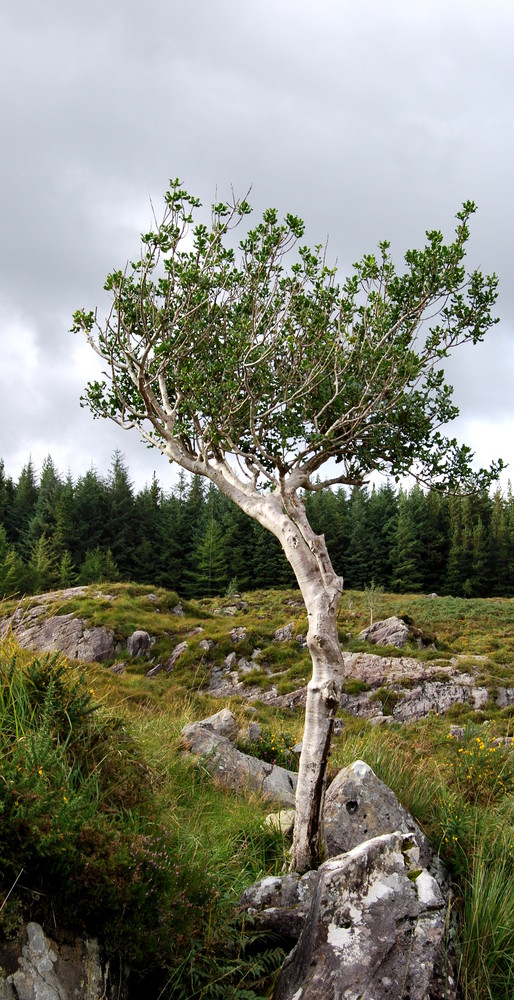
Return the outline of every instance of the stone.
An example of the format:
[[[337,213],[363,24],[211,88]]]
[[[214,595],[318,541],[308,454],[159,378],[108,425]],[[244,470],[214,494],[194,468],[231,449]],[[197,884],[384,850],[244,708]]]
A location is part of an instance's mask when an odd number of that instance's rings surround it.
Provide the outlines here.
[[[283,627],[277,629],[274,634],[274,641],[281,642],[290,641],[293,637],[294,630],[295,626],[295,622],[291,622]]]
[[[300,708],[304,708],[306,704],[307,692],[307,688],[303,687],[282,695],[278,695],[275,689],[275,694],[267,693],[265,697],[261,695],[261,700],[271,705],[291,709]]]
[[[496,694],[496,700],[498,708],[504,708],[509,706],[514,703],[514,688],[499,687]]]
[[[435,878],[425,870],[415,867],[410,856],[412,841],[411,835],[396,831],[358,844],[354,849],[324,863],[317,872],[317,884],[308,888],[311,902],[298,942],[286,960],[278,978],[273,996],[275,1000],[355,1000],[362,998],[369,1000],[424,1000],[429,996],[456,1000],[454,977],[446,972],[447,956],[445,928],[447,903]]]
[[[286,806],[294,806],[297,775],[277,765],[273,765],[246,754],[236,748],[230,739],[216,732],[212,727],[212,719],[189,724],[182,729],[181,736],[184,747],[195,755],[202,758],[204,766],[222,786],[242,791],[250,790],[257,791],[265,798]]]
[[[278,936],[286,949],[293,947],[302,932],[318,882],[318,872],[311,871],[301,876],[297,873],[291,873],[284,876],[269,876],[248,887],[239,900],[238,908],[251,916],[254,925]],[[288,810],[277,815],[283,816]]]
[[[170,672],[173,668],[179,657],[185,652],[188,647],[188,643],[184,641],[175,647],[164,668],[166,672]]]
[[[490,745],[493,747],[499,747],[507,749],[511,748],[514,744],[514,737],[506,736],[498,737],[491,740]]]
[[[379,621],[370,626],[359,634],[358,639],[362,641],[367,641],[382,646],[391,645],[397,648],[402,648],[409,637],[409,628],[404,621],[394,616],[382,621]]]
[[[275,813],[268,814],[265,819],[265,824],[272,829],[283,834],[285,836],[289,836],[293,833],[295,818],[295,809],[285,809]]]
[[[231,639],[234,644],[236,644],[244,639],[247,631],[246,627],[240,626],[232,629],[229,634]]]
[[[364,841],[399,830],[415,836],[420,852],[420,865],[425,868],[436,868],[438,876],[442,874],[442,868],[427,839],[410,814],[400,803],[392,791],[381,781],[364,761],[358,760],[351,765],[341,770],[326,791],[323,815],[327,854],[329,858],[351,850]]]
[[[153,679],[164,669],[164,665],[160,662],[159,662],[148,670],[145,676],[149,679]]]
[[[204,652],[208,652],[214,645],[213,641],[209,639],[202,639],[198,644],[198,649]]]
[[[352,695],[347,694],[343,691],[340,698],[340,707],[350,714],[356,715],[361,718],[366,718],[371,721],[376,716],[381,717],[383,713],[381,700],[372,697],[373,692],[362,692]]]
[[[24,929],[25,943],[18,958],[19,969],[4,977],[0,974],[0,1000],[77,1000],[100,1000],[111,993],[107,970],[102,969],[97,941],[93,939],[76,939],[72,945],[61,946],[47,937],[38,923],[30,922]]]
[[[401,698],[393,708],[394,721],[405,722],[415,721],[431,713],[444,714],[453,704],[471,704],[474,709],[484,708],[489,699],[489,694],[486,688],[478,688],[473,686],[473,678],[465,675],[459,675],[458,683],[429,681],[403,691]]]
[[[131,658],[135,658],[139,656],[145,656],[149,651],[154,641],[150,636],[149,633],[143,630],[135,630],[127,639],[126,644],[128,653]]]
[[[179,602],[178,604],[174,606],[171,610],[171,614],[172,613],[182,618],[185,614],[181,603]]]
[[[238,737],[239,727],[236,718],[228,708],[225,708],[205,719],[200,723],[219,735],[227,738],[233,741]]]
[[[379,686],[432,679],[438,676],[451,678],[458,673],[454,666],[434,661],[421,661],[411,657],[391,657],[383,656],[373,653],[353,653],[343,652],[343,658],[345,670],[345,681],[354,680],[359,680],[371,686]]]
[[[125,673],[126,663],[122,661],[120,661],[113,664],[110,669],[113,674],[120,676]]]

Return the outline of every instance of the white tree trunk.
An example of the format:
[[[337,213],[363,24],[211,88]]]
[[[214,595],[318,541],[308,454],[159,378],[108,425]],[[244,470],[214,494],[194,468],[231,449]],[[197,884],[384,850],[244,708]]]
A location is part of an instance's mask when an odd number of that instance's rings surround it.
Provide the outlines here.
[[[336,616],[344,581],[335,574],[323,536],[317,536],[309,524],[303,503],[297,498],[295,486],[283,484],[282,492],[263,494],[250,484],[242,482],[224,461],[206,468],[195,461],[188,462],[171,441],[167,441],[166,453],[192,472],[206,475],[244,511],[276,536],[294,572],[304,600],[309,622],[307,642],[312,662],[312,676],[307,688],[305,723],[296,795],[296,813],[291,868],[301,873],[316,867],[321,859],[323,848],[322,816],[327,765],[334,720],[339,704],[344,673],[344,664],[338,638]]]
[[[327,764],[335,715],[339,706],[344,672],[344,664],[338,637],[336,614],[342,590],[342,580],[336,576],[330,565],[332,579],[328,580],[315,561],[309,568],[308,581],[302,572],[296,573],[307,610],[309,625],[307,641],[312,663],[312,675],[307,688],[305,722],[296,796],[296,811],[291,866],[292,870],[302,873],[317,866],[322,858],[324,843],[322,818]],[[316,543],[324,545],[324,539],[318,538]],[[296,572],[295,560],[289,559]],[[305,559],[301,560],[305,571]]]

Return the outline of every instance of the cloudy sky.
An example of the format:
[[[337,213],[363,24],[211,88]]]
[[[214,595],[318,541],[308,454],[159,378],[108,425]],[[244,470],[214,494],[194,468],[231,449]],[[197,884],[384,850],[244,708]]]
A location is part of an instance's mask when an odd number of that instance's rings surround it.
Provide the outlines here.
[[[513,190],[514,5],[511,0],[270,0],[251,3],[243,0],[89,0],[84,5],[65,0],[3,0],[0,11],[0,115],[2,154],[0,162],[0,455],[13,478],[31,456],[37,470],[49,452],[60,470],[76,477],[93,465],[104,474],[117,447],[125,454],[133,480],[139,488],[156,473],[166,487],[173,482],[173,471],[161,456],[140,444],[136,434],[94,420],[78,403],[84,384],[97,370],[92,350],[68,332],[74,309],[102,305],[106,272],[138,254],[138,234],[151,223],[150,198],[157,208],[170,177],[179,176],[204,203],[252,187],[251,201],[257,211],[272,205],[305,218],[309,242],[329,241],[329,250],[343,270],[382,239],[390,239],[397,260],[409,246],[421,245],[426,228],[442,228],[449,237],[461,202],[471,197],[480,208],[473,221],[469,264],[500,275],[499,323],[482,346],[461,349],[448,367],[461,415],[453,431],[473,447],[481,466],[500,455],[514,467],[514,283],[512,279]]]

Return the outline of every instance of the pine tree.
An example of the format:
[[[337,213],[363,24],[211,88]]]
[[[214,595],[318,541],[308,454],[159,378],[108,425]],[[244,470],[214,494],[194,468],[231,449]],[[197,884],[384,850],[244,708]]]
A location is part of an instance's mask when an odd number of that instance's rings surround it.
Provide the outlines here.
[[[88,550],[79,571],[78,582],[83,585],[87,585],[92,583],[111,582],[115,582],[119,577],[119,572],[110,549],[103,551],[98,545],[94,549]]]
[[[195,596],[212,596],[223,593],[229,581],[228,569],[223,549],[223,532],[212,515],[207,521],[202,535],[198,539],[194,551],[194,571],[190,571],[187,591]]]
[[[401,593],[416,592],[422,590],[423,578],[423,551],[421,541],[425,511],[424,496],[420,487],[415,486],[410,493],[400,490],[398,501],[398,519],[396,531],[395,543],[391,554],[392,558],[392,578],[391,582],[393,590]]]
[[[33,544],[31,550],[27,568],[31,593],[42,593],[59,586],[59,559],[52,540],[42,533]]]
[[[74,489],[73,504],[73,510],[75,527],[75,544],[71,551],[74,563],[79,566],[84,562],[88,550],[108,545],[108,511],[109,507],[106,484],[93,468],[83,476],[79,478]]]
[[[13,545],[8,542],[6,531],[2,523],[0,525],[0,598],[11,596],[21,592],[24,588],[25,570],[21,558],[16,551]]]
[[[427,593],[440,592],[443,587],[446,574],[446,569],[450,547],[450,518],[448,501],[445,496],[434,490],[430,490],[425,497],[425,514],[421,538],[423,557],[422,571],[423,577],[423,588]]]
[[[365,487],[354,487],[351,493],[349,505],[349,537],[345,560],[346,564],[346,574],[345,581],[348,588],[362,590],[370,581],[374,574],[373,557],[373,544],[369,521],[369,497]]]
[[[11,478],[6,476],[5,471],[4,462],[0,458],[0,523],[5,529],[7,541],[14,541],[12,525],[12,514],[15,492],[15,487]]]
[[[369,501],[368,516],[372,550],[373,580],[377,588],[391,589],[392,576],[392,552],[395,544],[398,520],[398,502],[393,486],[388,482],[377,489],[373,488]]]
[[[107,480],[107,500],[108,504],[107,525],[107,545],[111,550],[115,562],[123,579],[133,578],[137,573],[137,562],[135,554],[139,540],[139,535],[136,517],[135,500],[132,486],[124,459],[120,452],[116,450],[113,456],[111,468]]]
[[[63,489],[63,485],[50,454],[43,463],[40,479],[37,500],[28,527],[26,542],[32,549],[34,544],[41,536],[45,535],[54,556],[60,557],[62,546],[57,531],[57,522],[56,517],[59,501]]]
[[[135,498],[135,517],[137,524],[137,535],[138,541],[135,550],[134,568],[133,577],[140,582],[154,585],[160,582],[162,568],[163,542],[163,518],[161,512],[162,491],[154,472],[150,486],[146,486]]]
[[[237,506],[223,498],[224,503],[221,516],[222,544],[228,579],[237,583],[237,589],[245,591],[255,588],[256,584],[252,569],[253,551],[253,532],[249,529],[248,518]]]
[[[72,587],[77,582],[78,576],[77,572],[73,564],[70,552],[66,548],[62,553],[59,566],[59,588],[65,588]]]
[[[507,506],[499,489],[493,495],[493,504],[489,542],[489,559],[491,583],[491,596],[504,596],[509,594],[509,561],[510,557],[509,546],[509,527]]]
[[[14,493],[10,517],[12,539],[21,555],[25,555],[29,550],[28,534],[30,521],[34,515],[38,497],[38,487],[32,461],[31,460],[22,468]]]

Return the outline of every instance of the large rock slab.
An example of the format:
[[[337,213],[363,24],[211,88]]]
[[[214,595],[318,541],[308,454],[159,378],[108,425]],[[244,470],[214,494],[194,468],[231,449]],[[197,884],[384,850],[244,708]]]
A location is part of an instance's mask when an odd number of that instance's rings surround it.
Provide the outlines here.
[[[424,1000],[428,997],[455,999],[454,979],[446,973],[445,921],[447,903],[435,879],[428,871],[415,868],[411,859],[412,837],[408,834],[395,832],[362,843],[349,852],[328,861],[317,871],[318,880],[304,927],[297,944],[284,963],[273,994],[274,1000],[383,1000]]]
[[[113,630],[100,626],[92,627],[83,619],[70,614],[46,616],[46,604],[42,603],[28,609],[18,608],[14,614],[0,622],[0,637],[11,630],[20,646],[25,648],[48,652],[60,652],[69,659],[77,659],[88,662],[105,660],[114,657],[116,644]]]
[[[214,717],[184,726],[181,735],[184,747],[195,755],[203,758],[204,766],[223,786],[241,791],[250,790],[257,791],[265,798],[285,806],[294,806],[297,779],[297,775],[277,765],[270,764],[238,750],[230,738],[220,733],[220,724],[225,732],[230,724],[225,713],[222,723],[218,717],[223,713],[216,713]]]
[[[343,658],[345,670],[345,681],[352,680],[359,680],[373,687],[377,687],[387,684],[395,684],[410,683],[414,681],[422,681],[436,677],[450,677],[458,676],[458,671],[455,666],[442,661],[422,661],[411,657],[403,656],[395,657],[381,656],[375,653],[352,653],[343,651]]]
[[[443,715],[453,704],[468,704],[476,710],[485,707],[489,699],[489,693],[485,687],[476,687],[472,676],[460,674],[454,682],[427,681],[408,690],[403,691],[401,697],[393,709],[393,717],[396,722],[408,722],[415,721],[432,713]]]

